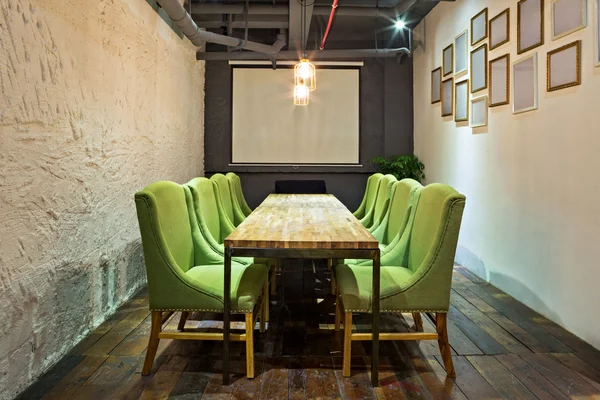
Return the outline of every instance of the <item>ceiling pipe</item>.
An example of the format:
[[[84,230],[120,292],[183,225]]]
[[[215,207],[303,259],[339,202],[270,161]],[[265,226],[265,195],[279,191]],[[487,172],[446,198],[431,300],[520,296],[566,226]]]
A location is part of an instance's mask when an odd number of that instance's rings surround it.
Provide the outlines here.
[[[344,6],[338,8],[335,15],[349,16],[368,17],[387,16],[393,19],[396,15],[396,11],[392,8],[382,8],[360,7]],[[208,15],[209,14],[244,14],[243,4],[194,4],[192,7],[192,14]],[[289,11],[289,7],[285,5],[270,6],[270,5],[251,5],[248,8],[248,15],[288,15]],[[331,6],[317,6],[315,5],[313,9],[313,15],[325,16],[329,16],[331,11]]]
[[[333,2],[331,8],[329,19],[325,32],[322,39],[321,44],[319,47],[320,50],[324,50],[329,33],[331,29],[336,12],[336,10],[338,7],[338,0],[333,0]]]
[[[328,50],[309,52],[308,56],[311,61],[318,60],[342,60],[346,59],[359,60],[364,58],[387,57],[397,57],[411,54],[409,48],[394,48],[392,49],[362,49]],[[292,60],[299,60],[299,53],[296,51],[282,51],[271,57],[264,54],[247,52],[198,52],[196,56],[197,60],[205,60],[209,61],[220,60]]]
[[[156,0],[169,16],[194,45],[201,47],[205,46],[205,42],[215,43],[238,49],[245,49],[271,56],[275,55],[284,47],[286,43],[284,35],[280,34],[275,42],[272,46],[228,36],[216,34],[211,32],[200,30],[189,14],[181,4],[179,0]]]

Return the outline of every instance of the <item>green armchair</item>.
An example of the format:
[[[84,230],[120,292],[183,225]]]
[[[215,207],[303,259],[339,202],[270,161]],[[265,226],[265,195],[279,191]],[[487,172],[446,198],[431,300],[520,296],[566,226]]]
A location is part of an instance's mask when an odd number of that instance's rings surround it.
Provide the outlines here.
[[[252,210],[248,205],[244,196],[242,188],[241,181],[238,175],[232,172],[230,172],[225,175],[230,181],[230,185],[235,198],[240,209],[243,215],[248,216],[251,214]]]
[[[392,195],[390,199],[388,210],[381,223],[372,233],[375,238],[379,241],[379,246],[382,257],[390,251],[395,248],[401,237],[407,227],[416,208],[422,187],[420,183],[411,179],[404,179],[393,184],[392,189]],[[373,260],[362,260],[348,259],[343,263],[371,266]]]
[[[380,333],[380,340],[438,340],[448,377],[455,377],[446,328],[446,317],[449,307],[452,275],[454,260],[462,216],[466,198],[447,185],[431,184],[421,190],[421,194],[414,216],[397,245],[400,250],[393,259],[394,263],[390,264],[390,257],[385,256],[381,257],[381,269],[380,306],[381,312],[436,313],[434,320],[437,329],[436,333],[417,332],[401,333]],[[344,329],[343,376],[350,376],[351,340],[369,340],[373,337],[370,333],[352,334],[352,312],[371,312],[372,302],[372,268],[356,265],[336,265],[335,270],[337,283],[336,296],[336,328],[337,330],[343,313]]]
[[[142,375],[150,373],[160,339],[222,340],[222,333],[209,333],[185,330],[185,322],[190,311],[200,311],[223,312],[224,295],[230,296],[232,313],[245,313],[246,328],[244,334],[231,334],[232,340],[246,341],[248,379],[254,377],[253,348],[253,331],[257,318],[265,312],[266,302],[268,267],[260,264],[243,265],[232,261],[231,272],[231,293],[224,294],[224,268],[222,256],[214,252],[200,233],[190,195],[186,196],[190,189],[172,182],[160,181],[152,184],[135,194],[135,200],[143,247],[147,275],[151,316],[151,332]],[[163,324],[174,311],[182,311],[178,331],[163,331]],[[261,317],[261,331],[265,331],[265,318]]]
[[[215,183],[215,195],[216,195],[220,218],[224,219],[231,223],[236,228],[246,217],[237,206],[237,203],[234,198],[231,188],[229,179],[223,174],[218,173],[211,176],[210,180]]]
[[[190,190],[185,193],[191,197],[191,201],[200,231],[206,241],[213,251],[224,257],[224,240],[235,228],[228,218],[224,217],[220,212],[215,194],[215,183],[204,177],[198,177],[189,181],[186,185]],[[246,265],[254,263],[253,258],[238,258],[233,260]],[[258,263],[264,263],[259,260]]]
[[[379,185],[379,181],[383,178],[383,174],[379,173],[375,173],[368,178],[365,191],[363,198],[359,207],[353,214],[356,218],[360,220],[364,218],[371,210],[375,202],[377,192]]]

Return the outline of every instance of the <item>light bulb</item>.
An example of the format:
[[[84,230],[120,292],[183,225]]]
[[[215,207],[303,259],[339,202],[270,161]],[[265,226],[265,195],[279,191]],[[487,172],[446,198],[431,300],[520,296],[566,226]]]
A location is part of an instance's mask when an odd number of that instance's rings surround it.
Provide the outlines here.
[[[397,20],[395,23],[395,27],[398,29],[403,29],[405,26],[405,22],[402,20]]]
[[[305,98],[307,95],[308,97],[309,90],[307,86],[303,85],[297,85],[295,89],[295,95],[299,98]]]
[[[299,76],[303,79],[308,79],[311,75],[311,69],[307,62],[301,62],[299,69]]]

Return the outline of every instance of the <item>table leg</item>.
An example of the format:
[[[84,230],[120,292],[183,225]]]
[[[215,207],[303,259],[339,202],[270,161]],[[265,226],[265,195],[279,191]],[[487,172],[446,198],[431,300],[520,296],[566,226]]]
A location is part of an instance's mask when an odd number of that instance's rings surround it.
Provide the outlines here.
[[[223,330],[223,385],[229,385],[229,345],[230,323],[230,303],[231,297],[230,293],[231,279],[231,259],[233,251],[231,247],[225,247],[224,268],[224,291]]]
[[[372,370],[371,375],[373,388],[379,386],[378,381],[379,348],[380,312],[380,252],[378,248],[375,252],[373,259],[373,284],[372,322]]]

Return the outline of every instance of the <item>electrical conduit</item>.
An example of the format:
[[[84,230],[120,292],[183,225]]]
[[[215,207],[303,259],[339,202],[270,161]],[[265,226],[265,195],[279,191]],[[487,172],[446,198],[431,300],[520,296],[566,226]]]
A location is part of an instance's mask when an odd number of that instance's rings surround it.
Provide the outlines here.
[[[323,37],[322,42],[320,46],[320,50],[324,50],[326,42],[334,19],[336,10],[338,6],[338,0],[334,0],[332,5],[332,9],[330,13],[330,15],[327,27]]]

